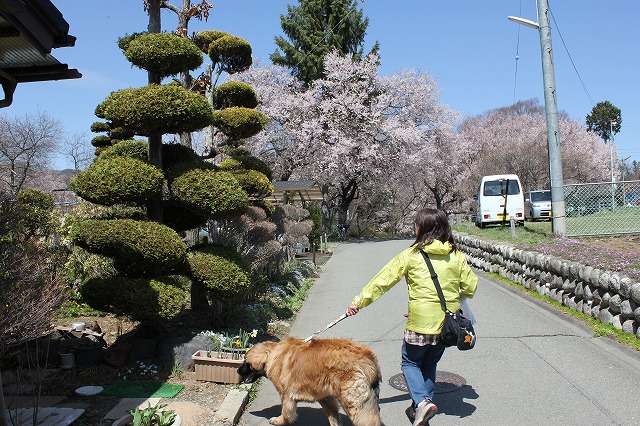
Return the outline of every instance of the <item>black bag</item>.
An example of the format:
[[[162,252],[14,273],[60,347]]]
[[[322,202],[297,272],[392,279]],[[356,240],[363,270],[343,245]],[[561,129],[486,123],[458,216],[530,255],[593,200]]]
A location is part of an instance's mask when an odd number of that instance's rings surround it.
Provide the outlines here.
[[[459,309],[455,314],[447,309],[445,299],[441,289],[437,275],[427,254],[423,252],[421,252],[429,269],[433,281],[439,296],[442,308],[445,313],[444,321],[440,337],[443,344],[448,347],[455,346],[460,350],[467,350],[472,349],[475,345],[476,339],[476,335],[470,320],[464,317]]]

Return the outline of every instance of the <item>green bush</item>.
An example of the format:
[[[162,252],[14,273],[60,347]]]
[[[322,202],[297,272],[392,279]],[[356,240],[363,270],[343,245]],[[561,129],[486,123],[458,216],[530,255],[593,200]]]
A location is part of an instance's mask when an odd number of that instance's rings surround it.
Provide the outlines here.
[[[75,191],[77,195],[96,204],[109,205],[126,202],[137,202],[141,203],[161,192],[164,179],[163,173],[160,169],[136,159],[118,156],[95,162],[84,171],[77,174],[71,181],[71,189]]]
[[[225,136],[234,141],[251,137],[260,132],[264,127],[268,120],[265,114],[254,109],[239,107],[233,107],[213,112],[213,125],[219,129]]]
[[[132,139],[134,135],[134,132],[129,129],[127,129],[123,127],[117,127],[110,130],[109,135],[110,139],[123,140]]]
[[[148,146],[147,142],[140,140],[122,140],[112,147],[101,153],[98,160],[103,160],[118,157],[126,157],[136,159],[146,163],[148,160]]]
[[[229,34],[225,32],[217,30],[209,30],[205,31],[200,31],[193,37],[193,41],[200,50],[204,53],[208,53],[210,44],[214,41]]]
[[[238,107],[255,108],[258,104],[258,100],[257,95],[252,86],[246,83],[237,81],[231,81],[223,83],[216,88],[214,95],[214,109],[221,109],[238,106]]]
[[[127,34],[125,36],[121,37],[117,40],[117,44],[119,48],[124,52],[122,53],[126,52],[131,41],[141,35],[146,34],[146,32],[135,32],[137,33]]]
[[[195,213],[215,219],[228,218],[243,213],[248,205],[248,197],[246,192],[242,190],[237,181],[233,176],[225,172],[217,172],[206,170],[194,169],[183,174],[174,179],[171,185],[171,191],[174,198],[182,202]]]
[[[177,143],[173,144],[162,144],[162,166],[165,171],[170,169],[179,163],[197,161],[202,161],[198,155],[189,147]]]
[[[235,171],[242,170],[244,169],[243,165],[238,160],[231,158],[226,158],[226,159],[222,161],[219,165],[220,170],[223,171],[231,172]]]
[[[95,133],[108,132],[112,129],[111,128],[109,124],[105,122],[93,122],[90,128],[91,132]]]
[[[20,225],[26,235],[31,236],[37,235],[44,236],[50,235],[55,227],[52,214],[54,206],[53,199],[51,195],[42,191],[33,189],[22,190],[16,195],[17,207],[17,211]]]
[[[237,298],[243,295],[249,290],[251,283],[249,276],[249,270],[236,252],[228,248],[214,245],[207,245],[198,247],[188,255],[188,262],[191,273],[195,280],[201,282],[213,297],[223,300],[229,300]]]
[[[165,33],[146,33],[133,38],[128,44],[124,53],[126,58],[134,65],[163,77],[174,75],[182,71],[192,70],[200,66],[203,60],[202,53],[196,45],[187,38],[173,34]]]
[[[242,168],[250,170],[255,170],[260,172],[264,174],[271,182],[272,178],[272,171],[270,167],[263,161],[252,155],[247,149],[243,148],[236,148],[229,151],[228,153],[231,157],[242,164]]]
[[[148,323],[161,323],[173,319],[184,307],[187,301],[188,291],[188,278],[175,276],[166,276],[155,278],[143,278],[135,279],[123,277],[93,278],[86,281],[82,286],[80,290],[83,300],[92,308],[129,317],[133,320]]]
[[[232,173],[244,191],[251,196],[263,198],[272,194],[274,190],[272,183],[263,173],[253,170],[240,170],[232,172]]]
[[[270,201],[265,199],[257,199],[255,200],[251,200],[251,205],[258,207],[265,211],[265,213],[269,218],[275,212],[275,208],[274,204]]]
[[[121,126],[131,129],[136,135],[147,136],[157,134],[189,132],[201,129],[213,123],[213,109],[204,96],[175,85],[165,86],[151,84],[145,87],[120,90],[112,93],[100,104],[96,108],[96,115],[111,121],[117,126]]]
[[[101,254],[113,258],[115,268],[124,275],[135,277],[150,275],[161,275],[172,271],[181,266],[186,256],[186,246],[178,234],[172,229],[159,223],[138,221],[129,219],[95,220],[90,219],[76,222],[70,232],[70,237],[74,243],[92,253]]]
[[[111,144],[111,139],[109,136],[103,135],[99,135],[92,138],[91,143],[94,147],[109,147]]]
[[[228,34],[210,41],[208,54],[214,65],[222,64],[222,70],[232,74],[243,71],[249,68],[252,63],[252,49],[250,44],[244,39]]]

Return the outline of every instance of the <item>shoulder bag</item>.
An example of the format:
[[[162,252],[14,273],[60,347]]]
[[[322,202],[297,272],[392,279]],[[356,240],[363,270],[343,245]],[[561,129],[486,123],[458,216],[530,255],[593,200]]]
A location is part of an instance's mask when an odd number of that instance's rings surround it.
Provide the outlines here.
[[[436,273],[429,257],[425,252],[420,251],[428,267],[439,297],[442,309],[445,313],[443,326],[440,337],[442,342],[445,346],[456,346],[460,350],[467,350],[472,349],[475,345],[476,339],[476,335],[471,321],[463,316],[461,309],[454,313],[448,310],[446,306],[446,302]]]

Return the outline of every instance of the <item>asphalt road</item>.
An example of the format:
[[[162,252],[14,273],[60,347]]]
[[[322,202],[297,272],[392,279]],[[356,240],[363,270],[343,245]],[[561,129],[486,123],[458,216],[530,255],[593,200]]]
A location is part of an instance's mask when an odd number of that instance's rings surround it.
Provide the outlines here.
[[[453,348],[447,349],[438,367],[438,388],[434,399],[440,411],[430,422],[434,425],[640,425],[639,397],[640,373],[640,354],[602,337],[594,339],[591,332],[571,317],[479,273],[479,286],[471,306],[478,322],[475,327],[478,337],[476,347],[466,353]],[[410,403],[400,375],[400,351],[404,330],[407,294],[406,285],[403,280],[373,304],[322,333],[318,337],[347,337],[370,346],[378,356],[383,376],[380,398],[381,415],[386,426],[411,425],[405,411]],[[409,239],[379,242],[345,243],[339,245],[312,288],[291,329],[291,335],[305,338],[342,314],[354,296],[393,256],[410,244]],[[241,426],[268,425],[268,419],[280,414],[280,400],[272,383],[263,378],[255,399],[240,419]],[[312,426],[329,424],[318,403],[300,403],[296,425]],[[352,424],[343,415],[344,426]]]

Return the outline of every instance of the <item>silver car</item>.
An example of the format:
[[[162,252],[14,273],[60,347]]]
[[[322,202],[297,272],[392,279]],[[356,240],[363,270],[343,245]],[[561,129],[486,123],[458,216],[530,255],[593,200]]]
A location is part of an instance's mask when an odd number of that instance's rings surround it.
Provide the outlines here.
[[[525,219],[533,221],[543,219],[549,219],[552,217],[551,206],[551,190],[534,190],[526,193],[525,198]]]

